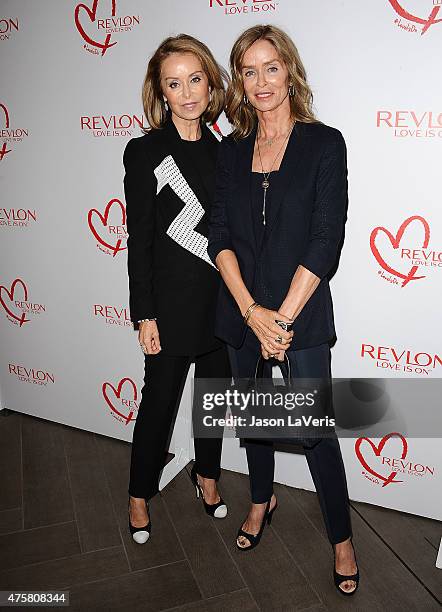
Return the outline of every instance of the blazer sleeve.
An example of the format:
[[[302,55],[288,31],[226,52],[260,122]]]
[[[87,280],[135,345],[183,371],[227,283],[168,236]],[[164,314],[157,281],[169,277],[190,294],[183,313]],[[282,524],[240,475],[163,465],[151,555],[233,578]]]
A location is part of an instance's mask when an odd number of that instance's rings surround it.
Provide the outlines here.
[[[223,138],[221,144],[220,142],[216,168],[216,183],[215,194],[211,209],[209,225],[209,232],[207,253],[212,261],[216,266],[215,260],[217,256],[222,250],[227,249],[233,250],[228,224],[227,213],[227,204],[229,200],[231,187],[234,161],[234,153],[232,144],[230,138]]]
[[[337,130],[333,130],[333,137],[329,139],[321,156],[316,183],[316,191],[311,220],[309,241],[305,252],[299,263],[321,279],[330,272],[336,261],[345,223],[348,200],[347,165],[346,145],[342,134]]]
[[[129,301],[130,318],[134,322],[147,318],[154,318],[156,313],[153,295],[152,281],[153,273],[153,244],[155,229],[155,212],[156,178],[140,138],[129,140],[126,146],[123,156],[123,162],[125,170],[124,183],[124,188],[126,204],[126,219],[128,235],[127,244],[128,251]]]

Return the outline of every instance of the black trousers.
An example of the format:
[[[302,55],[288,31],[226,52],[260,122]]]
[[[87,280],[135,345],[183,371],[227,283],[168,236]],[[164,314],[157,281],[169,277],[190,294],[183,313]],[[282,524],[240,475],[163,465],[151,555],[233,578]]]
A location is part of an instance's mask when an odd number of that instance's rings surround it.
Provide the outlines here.
[[[231,378],[231,372],[227,349],[224,347],[198,356],[170,356],[161,352],[156,355],[145,355],[145,374],[141,400],[133,434],[129,489],[129,494],[134,497],[149,499],[158,492],[160,475],[164,465],[168,447],[190,365],[195,361],[195,378]],[[194,438],[196,472],[201,476],[218,480],[220,475],[220,465],[222,446],[222,437],[217,438]]]
[[[342,542],[352,535],[348,494],[345,471],[340,448],[337,437],[322,439],[311,448],[303,447],[318,497],[329,539],[332,544]],[[266,503],[273,495],[274,465],[274,441],[268,439],[264,440],[249,439],[244,441],[246,450],[249,471],[252,503]],[[290,361],[292,378],[330,378],[330,349],[327,343],[312,348],[291,350],[286,353]],[[260,343],[249,328],[244,343],[238,351],[229,347],[233,377],[248,378],[253,377],[257,360],[260,353]],[[279,364],[279,362],[272,359],[271,364]]]

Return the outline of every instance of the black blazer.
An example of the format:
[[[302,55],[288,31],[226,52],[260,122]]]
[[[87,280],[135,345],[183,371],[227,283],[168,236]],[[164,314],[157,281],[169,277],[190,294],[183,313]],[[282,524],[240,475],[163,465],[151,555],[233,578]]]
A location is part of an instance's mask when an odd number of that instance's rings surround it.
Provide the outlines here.
[[[134,322],[147,318],[157,318],[162,351],[174,355],[200,354],[221,346],[221,342],[214,337],[216,303],[220,282],[219,272],[207,254],[208,216],[214,194],[216,161],[219,143],[218,138],[207,126],[202,125],[202,143],[183,142],[170,117],[164,128],[151,131],[143,136],[131,139],[127,144],[123,158],[125,169],[124,185],[126,202],[130,318]]]
[[[251,171],[256,129],[246,138],[236,141],[230,136],[221,142],[218,160],[216,192],[211,214],[208,251],[213,262],[222,249],[232,249],[236,254],[243,279],[255,301],[270,309],[278,310],[288,292],[293,275],[300,264],[322,279],[317,288],[295,321],[292,349],[305,348],[332,341],[335,337],[333,310],[328,275],[336,263],[346,217],[347,201],[347,171],[345,142],[340,131],[320,123],[312,124],[297,122],[289,140],[279,171],[278,189],[272,193],[272,212],[267,223],[261,249],[257,248],[253,228],[251,206]],[[239,309],[224,282],[219,291],[215,334],[235,348],[239,348],[244,340],[246,328]]]

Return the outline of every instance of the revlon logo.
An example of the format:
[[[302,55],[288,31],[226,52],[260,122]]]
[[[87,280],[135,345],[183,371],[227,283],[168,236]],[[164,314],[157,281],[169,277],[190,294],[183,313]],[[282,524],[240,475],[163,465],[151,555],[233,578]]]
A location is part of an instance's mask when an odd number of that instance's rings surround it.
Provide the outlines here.
[[[108,50],[117,44],[117,41],[111,42],[112,35],[123,32],[130,32],[135,26],[140,24],[140,19],[139,15],[133,15],[117,16],[117,11],[116,0],[106,1],[93,0],[92,6],[80,2],[75,8],[74,13],[74,18],[76,27],[79,33],[85,42],[83,48],[91,54],[104,56]]]
[[[417,463],[412,461],[395,458],[385,457],[381,457],[382,461],[382,465],[389,466],[393,468],[398,472],[411,474],[421,476],[425,474],[427,475],[434,476],[435,468],[431,466],[425,464]]]
[[[370,438],[363,437],[356,439],[355,448],[356,455],[360,462],[370,475],[382,482],[382,488],[391,483],[398,482],[402,482],[402,480],[396,479],[397,471],[393,470],[387,474],[383,474],[378,471],[376,458],[379,458],[384,447],[392,438],[398,438],[402,445],[401,460],[406,457],[408,450],[408,446],[407,441],[402,434],[394,432],[383,437],[377,446]],[[363,445],[364,442],[368,444]],[[363,452],[364,447],[365,451]]]
[[[374,484],[379,485],[383,488],[393,483],[404,483],[404,476],[419,477],[429,476],[432,477],[435,473],[435,467],[407,459],[409,448],[407,440],[401,433],[393,432],[384,436],[377,444],[371,439],[367,437],[358,438],[355,443],[355,454],[361,464],[364,468],[362,475]],[[385,452],[385,448],[390,448],[390,457]],[[393,452],[397,453],[394,457]]]
[[[442,113],[431,111],[397,110],[377,110],[376,123],[377,128],[388,129],[393,136],[399,138],[438,138],[442,138]]]
[[[0,226],[17,227],[26,227],[32,222],[36,222],[37,219],[36,210],[24,209],[19,209],[9,208],[11,209],[0,208]]]
[[[146,128],[144,116],[131,115],[126,114],[120,115],[98,116],[84,116],[80,117],[80,125],[82,131],[89,131],[94,137],[133,136],[137,129]]]
[[[140,24],[140,20],[139,16],[129,15],[122,17],[113,17],[106,19],[97,19],[97,28],[98,30],[102,29],[109,33],[125,31],[129,31],[134,26]]]
[[[127,233],[126,224],[126,210],[121,200],[114,198],[109,201],[106,206],[103,215],[98,209],[91,209],[88,213],[88,223],[91,233],[97,241],[97,246],[101,251],[114,257],[120,252],[126,250]]]
[[[134,382],[131,378],[125,377],[119,381],[116,388],[109,382],[104,382],[102,386],[102,394],[107,404],[111,411],[112,416],[127,426],[132,421],[136,420],[136,413],[138,410],[138,395],[137,388]]]
[[[426,376],[430,375],[431,371],[442,365],[442,357],[437,354],[423,351],[416,351],[409,349],[398,349],[394,347],[372,345],[364,342],[361,346],[360,358],[372,360],[375,366],[382,369],[395,372],[415,373]]]
[[[128,309],[125,307],[118,307],[109,305],[97,304],[93,304],[93,316],[98,318],[102,320],[107,324],[113,326],[132,326],[132,323],[130,319]]]
[[[18,364],[14,364],[8,363],[8,370],[9,374],[16,376],[21,382],[25,382],[42,386],[47,386],[48,383],[55,384],[55,375],[45,370],[28,367]]]
[[[25,300],[28,298],[28,291],[24,282],[20,279],[15,279],[12,284],[10,289],[0,285],[0,302],[4,309],[9,319],[10,320],[21,327],[25,323],[31,320],[26,318],[26,313],[17,309],[16,308],[14,297],[20,293],[24,296]]]
[[[27,322],[31,320],[29,316],[40,314],[45,312],[46,308],[44,304],[36,303],[29,300],[28,289],[26,285],[22,279],[18,278],[12,282],[10,289],[0,284],[0,304],[3,308],[8,319],[13,323],[22,327]]]
[[[413,264],[419,265],[421,266],[442,267],[442,251],[429,250],[423,249],[410,249],[402,248],[401,251],[401,258],[411,260]]]
[[[381,278],[398,287],[406,287],[410,282],[426,278],[426,274],[421,273],[430,269],[442,270],[442,251],[429,247],[430,235],[430,226],[427,220],[418,214],[404,220],[397,230],[395,234],[385,227],[379,226],[373,229],[370,235],[370,248],[376,260],[382,269],[378,272]]]
[[[20,142],[30,134],[26,128],[17,128],[11,127],[10,113],[6,105],[0,102],[0,140],[3,140],[0,150],[0,162],[4,159],[7,154],[11,152],[11,143]]]

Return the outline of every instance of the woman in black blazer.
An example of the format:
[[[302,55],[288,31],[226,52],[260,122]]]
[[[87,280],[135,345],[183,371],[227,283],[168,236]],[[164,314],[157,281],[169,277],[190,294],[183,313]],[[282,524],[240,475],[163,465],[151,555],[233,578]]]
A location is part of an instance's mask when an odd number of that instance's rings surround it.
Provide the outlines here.
[[[220,135],[212,126],[222,110],[225,98],[224,81],[226,76],[204,44],[186,34],[164,40],[149,62],[143,88],[143,105],[150,128],[144,136],[129,141],[124,152],[125,175],[124,180],[127,213],[128,243],[129,302],[131,319],[139,328],[139,343],[145,355],[145,382],[133,435],[129,490],[129,528],[136,543],[145,543],[150,535],[151,523],[146,502],[158,492],[160,473],[164,465],[168,444],[190,364],[195,361],[195,376],[203,378],[222,378],[232,376],[225,344],[214,337],[215,305],[220,282],[219,273],[207,254],[208,216],[214,191],[215,167]],[[191,477],[209,515],[220,518],[226,517],[227,507],[218,494],[216,483],[219,477],[222,437],[209,439],[195,439],[195,462]]]
[[[230,58],[232,80],[227,92],[226,112],[235,132],[221,143],[217,172],[217,188],[211,216],[208,253],[220,271],[224,281],[219,297],[215,333],[229,344],[233,376],[244,378],[253,376],[259,353],[272,365],[289,359],[292,377],[330,379],[330,344],[335,337],[331,296],[327,276],[335,265],[343,232],[347,202],[346,146],[340,132],[317,121],[311,109],[312,96],[297,49],[286,33],[273,26],[256,26],[244,32],[235,43]],[[351,528],[346,480],[338,439],[334,436],[313,441],[304,448],[312,477],[317,491],[329,538],[335,553],[334,579],[339,592],[349,595],[356,591],[359,579],[351,538]],[[277,505],[273,492],[274,446],[271,440],[250,440],[245,441],[250,477],[252,504],[249,514],[238,533],[237,547],[249,551],[256,546]]]

